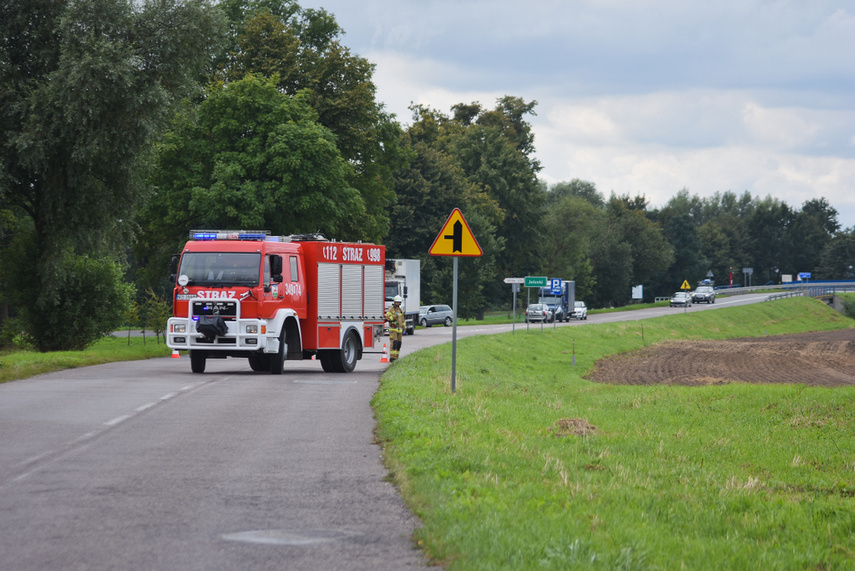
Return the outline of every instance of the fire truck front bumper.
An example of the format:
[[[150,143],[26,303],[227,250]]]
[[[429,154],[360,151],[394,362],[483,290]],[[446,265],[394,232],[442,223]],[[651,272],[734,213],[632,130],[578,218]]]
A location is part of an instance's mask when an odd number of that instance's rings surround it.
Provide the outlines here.
[[[166,344],[169,348],[175,350],[184,350],[203,349],[211,351],[247,351],[276,352],[278,348],[278,337],[268,335],[268,320],[250,319],[224,320],[227,330],[225,335],[208,336],[197,331],[197,321],[186,318],[169,318],[167,326]]]

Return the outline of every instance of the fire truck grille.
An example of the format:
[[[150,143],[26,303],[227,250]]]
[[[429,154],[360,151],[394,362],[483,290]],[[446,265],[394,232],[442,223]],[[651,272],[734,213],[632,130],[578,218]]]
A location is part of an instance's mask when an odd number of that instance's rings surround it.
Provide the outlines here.
[[[235,318],[237,314],[237,302],[229,300],[208,300],[204,301],[193,301],[193,316],[210,315],[218,315],[226,319]]]
[[[210,339],[203,337],[196,337],[195,343],[199,344],[236,345],[236,338],[232,337],[216,337],[216,339]]]

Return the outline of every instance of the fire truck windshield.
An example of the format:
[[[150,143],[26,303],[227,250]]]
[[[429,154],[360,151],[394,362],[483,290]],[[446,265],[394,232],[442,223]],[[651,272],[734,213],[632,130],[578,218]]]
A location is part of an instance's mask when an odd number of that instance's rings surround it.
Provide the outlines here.
[[[226,252],[187,252],[182,257],[178,276],[186,275],[188,279],[187,285],[220,286],[242,286],[255,287],[259,284],[260,265],[261,257],[260,253]]]

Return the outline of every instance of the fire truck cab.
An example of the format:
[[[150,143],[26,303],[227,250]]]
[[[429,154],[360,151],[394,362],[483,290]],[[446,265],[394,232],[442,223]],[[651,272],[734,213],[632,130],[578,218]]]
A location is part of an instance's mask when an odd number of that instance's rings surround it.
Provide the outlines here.
[[[194,230],[180,255],[174,257],[171,272],[174,285],[173,314],[167,325],[167,346],[174,350],[189,351],[192,372],[204,373],[208,358],[246,357],[253,370],[281,374],[286,360],[317,358],[326,372],[351,372],[364,352],[376,352],[383,331],[384,315],[384,274],[385,248],[379,245],[330,241],[319,235],[270,236],[265,231],[234,231]]]

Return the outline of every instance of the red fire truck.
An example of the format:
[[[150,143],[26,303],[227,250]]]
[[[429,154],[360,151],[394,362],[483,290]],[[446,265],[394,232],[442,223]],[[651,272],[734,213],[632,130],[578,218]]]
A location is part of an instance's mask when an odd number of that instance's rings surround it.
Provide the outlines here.
[[[317,357],[326,372],[351,372],[364,352],[377,352],[384,325],[384,276],[385,246],[331,241],[320,235],[269,236],[265,231],[193,231],[180,256],[174,257],[171,270],[174,287],[173,317],[168,320],[167,345],[172,349],[189,351],[192,372],[204,373],[207,358],[247,357],[252,370],[282,374],[285,360]]]

